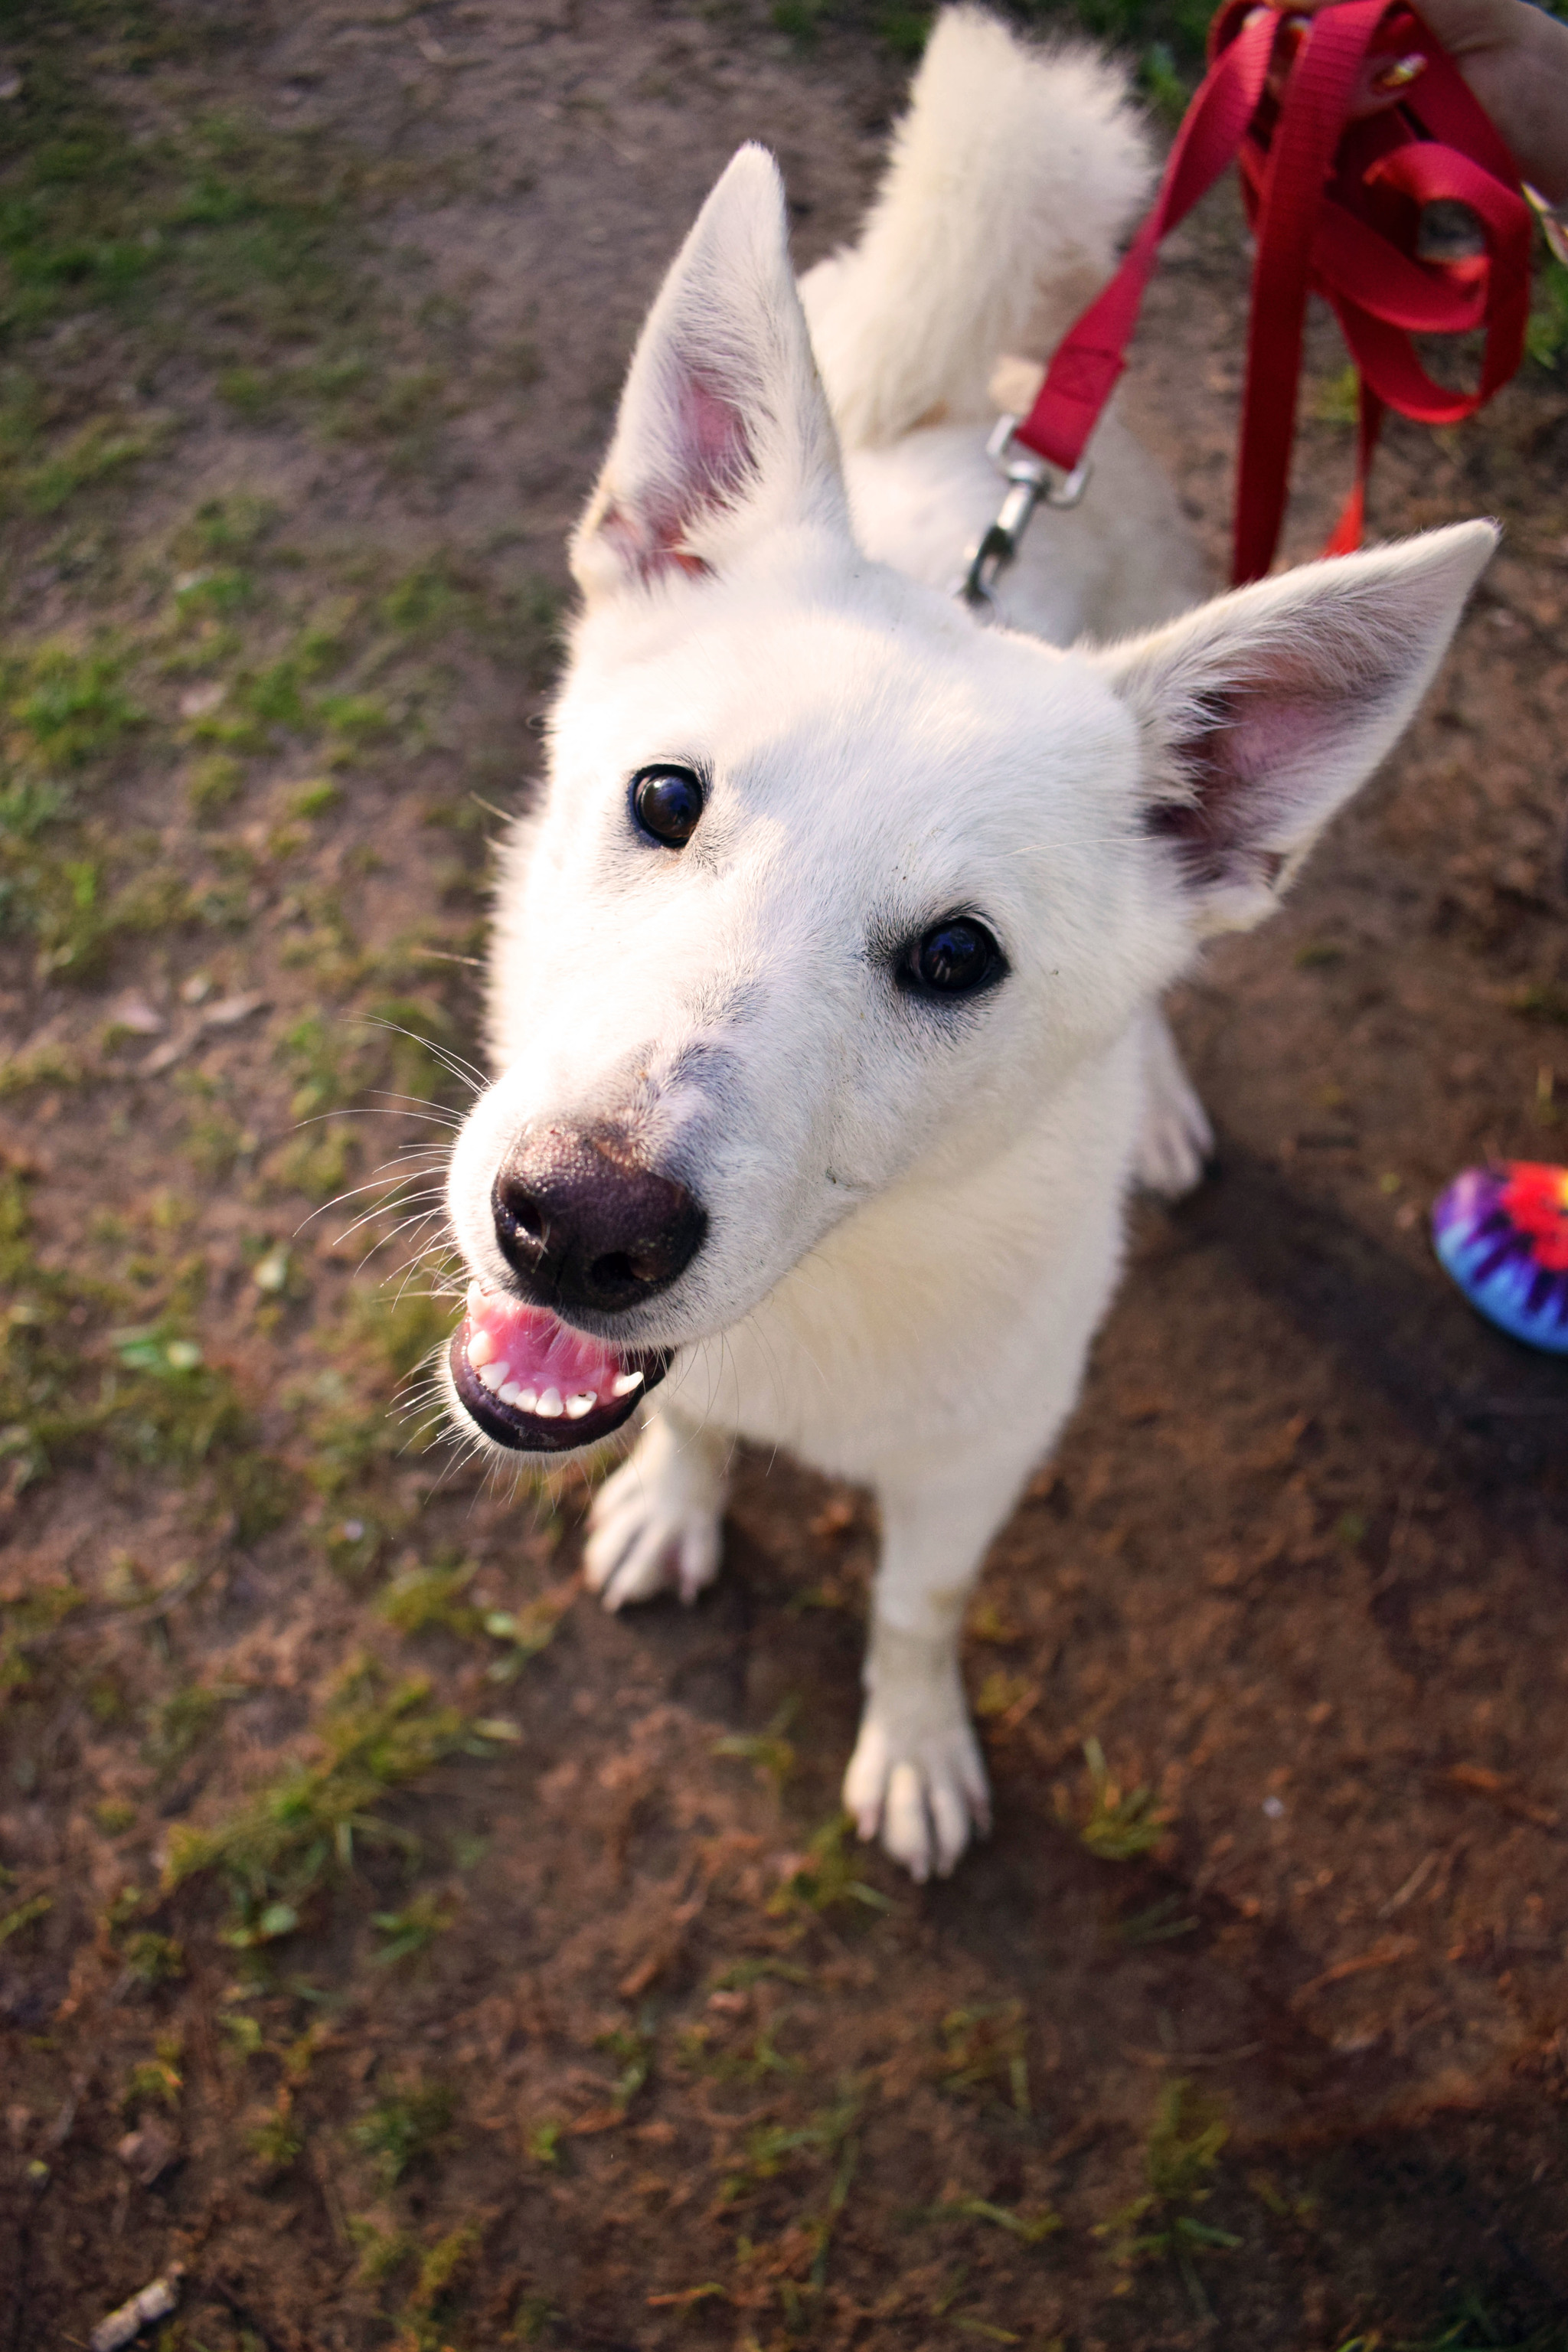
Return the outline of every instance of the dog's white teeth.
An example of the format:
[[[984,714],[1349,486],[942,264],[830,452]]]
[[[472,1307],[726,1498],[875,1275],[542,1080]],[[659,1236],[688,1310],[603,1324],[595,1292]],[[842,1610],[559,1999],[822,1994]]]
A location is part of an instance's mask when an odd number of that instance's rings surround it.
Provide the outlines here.
[[[565,1400],[565,1411],[567,1417],[581,1418],[593,1410],[597,1402],[597,1396],[593,1391],[572,1395]]]
[[[519,1410],[524,1412],[533,1412],[537,1407],[538,1400],[536,1389],[525,1385],[519,1390],[515,1401]]]
[[[522,1393],[520,1384],[510,1380],[498,1392],[500,1402],[510,1406],[515,1406],[520,1402]]]
[[[474,1280],[468,1285],[465,1302],[470,1314],[482,1305],[486,1296],[478,1281]]]
[[[644,1382],[645,1376],[641,1370],[620,1373],[612,1383],[612,1393],[614,1397],[620,1398],[629,1394]]]
[[[487,1362],[479,1371],[479,1381],[492,1393],[498,1393],[510,1380],[510,1365],[502,1360]]]
[[[470,1364],[477,1372],[493,1359],[496,1353],[495,1342],[489,1333],[481,1329],[472,1335],[468,1345],[468,1357]]]
[[[564,1409],[562,1397],[558,1389],[552,1386],[540,1395],[534,1409],[540,1417],[548,1418],[562,1417]]]

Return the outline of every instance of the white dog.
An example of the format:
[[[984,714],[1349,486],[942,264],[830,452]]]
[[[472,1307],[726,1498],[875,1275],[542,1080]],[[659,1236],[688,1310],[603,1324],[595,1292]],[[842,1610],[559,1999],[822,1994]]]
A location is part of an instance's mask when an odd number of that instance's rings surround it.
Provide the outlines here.
[[[1281,576],[1169,621],[1200,584],[1169,490],[1113,416],[1097,437],[1095,487],[1079,513],[1041,518],[1006,589],[1005,625],[984,625],[949,592],[965,550],[996,509],[986,385],[1000,354],[1043,355],[1093,282],[1149,179],[1145,147],[1115,74],[1088,55],[1034,53],[967,8],[940,21],[862,243],[794,284],[776,167],[746,147],[715,187],[657,299],[631,365],[610,457],[573,547],[584,605],[552,725],[549,786],[506,847],[490,986],[496,1079],[468,1115],[450,1168],[449,1213],[473,1283],[446,1370],[458,1423],[524,1456],[592,1444],[625,1422],[658,1381],[635,1451],[597,1496],[586,1576],[612,1610],[672,1584],[689,1601],[717,1572],[727,1462],[742,1437],[871,1487],[882,1517],[862,1725],[844,1788],[848,1811],[919,1878],[949,1870],[987,1815],[987,1785],[960,1681],[960,1622],[986,1545],[1069,1412],[1121,1265],[1125,1195],[1140,1179],[1176,1192],[1198,1174],[1207,1131],[1156,1007],[1206,937],[1266,917],[1322,825],[1391,748],[1429,681],[1496,534],[1480,521]]]

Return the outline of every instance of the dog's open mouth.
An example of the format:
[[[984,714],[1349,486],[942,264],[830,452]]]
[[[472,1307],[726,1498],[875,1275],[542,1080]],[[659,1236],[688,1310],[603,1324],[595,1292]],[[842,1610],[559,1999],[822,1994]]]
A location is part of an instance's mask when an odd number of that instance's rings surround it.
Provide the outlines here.
[[[672,1359],[668,1350],[617,1351],[591,1336],[571,1328],[548,1311],[503,1294],[484,1292],[476,1282],[468,1289],[466,1318],[450,1343],[448,1365],[459,1402],[479,1427],[500,1444],[524,1452],[566,1451],[588,1445],[619,1427],[635,1410],[640,1397],[664,1378]]]

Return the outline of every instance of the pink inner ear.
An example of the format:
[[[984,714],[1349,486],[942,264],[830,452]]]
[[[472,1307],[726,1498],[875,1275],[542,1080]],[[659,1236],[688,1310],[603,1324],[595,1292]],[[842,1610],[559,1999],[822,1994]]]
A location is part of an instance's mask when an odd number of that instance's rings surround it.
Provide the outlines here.
[[[681,436],[688,454],[688,471],[699,506],[721,503],[738,488],[752,466],[752,453],[741,412],[734,403],[696,367],[684,373],[679,415]]]
[[[753,468],[753,453],[740,408],[701,369],[682,364],[675,386],[675,413],[671,421],[674,468],[664,479],[634,487],[627,501],[609,508],[600,527],[622,562],[645,582],[678,572],[689,577],[705,577],[711,567],[685,544],[693,523],[703,514],[729,503]]]
[[[1285,861],[1281,852],[1263,850],[1258,835],[1279,822],[1279,801],[1268,789],[1307,771],[1315,754],[1328,750],[1342,726],[1343,697],[1305,665],[1288,659],[1271,676],[1205,693],[1200,699],[1197,721],[1172,747],[1173,761],[1192,788],[1192,799],[1159,803],[1149,811],[1149,828],[1180,845],[1189,880],[1207,884],[1276,877]]]

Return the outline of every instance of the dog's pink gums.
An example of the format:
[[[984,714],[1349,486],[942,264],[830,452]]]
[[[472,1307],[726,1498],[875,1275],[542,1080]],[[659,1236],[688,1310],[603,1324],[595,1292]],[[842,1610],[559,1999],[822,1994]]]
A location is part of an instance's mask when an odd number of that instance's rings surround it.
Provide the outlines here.
[[[644,1382],[641,1371],[626,1371],[615,1351],[592,1337],[569,1328],[550,1312],[501,1294],[486,1294],[474,1284],[468,1294],[468,1313],[461,1338],[462,1350],[478,1381],[501,1403],[542,1418],[582,1418],[625,1397]]]

